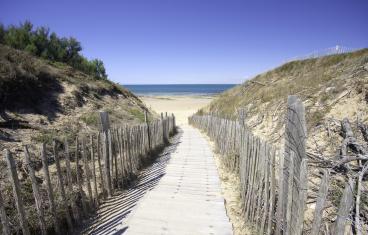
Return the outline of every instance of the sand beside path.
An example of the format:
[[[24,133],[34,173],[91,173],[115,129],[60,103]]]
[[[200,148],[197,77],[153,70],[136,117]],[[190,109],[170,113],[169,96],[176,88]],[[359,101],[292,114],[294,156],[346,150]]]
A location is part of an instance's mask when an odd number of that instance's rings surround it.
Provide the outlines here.
[[[200,109],[208,105],[214,98],[210,96],[143,96],[139,98],[146,102],[146,105],[158,113],[165,112],[172,113],[176,116],[177,125],[187,124],[187,120],[189,116],[190,116]]]

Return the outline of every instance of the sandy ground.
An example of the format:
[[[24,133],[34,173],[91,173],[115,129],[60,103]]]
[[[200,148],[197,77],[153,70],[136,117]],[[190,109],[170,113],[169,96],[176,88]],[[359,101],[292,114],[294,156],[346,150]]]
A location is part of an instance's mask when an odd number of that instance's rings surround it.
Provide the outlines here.
[[[209,96],[142,96],[141,98],[146,104],[150,108],[158,113],[164,112],[168,112],[168,114],[174,113],[178,125],[188,124],[187,118],[193,114],[201,108],[206,106],[212,101],[213,97]]]

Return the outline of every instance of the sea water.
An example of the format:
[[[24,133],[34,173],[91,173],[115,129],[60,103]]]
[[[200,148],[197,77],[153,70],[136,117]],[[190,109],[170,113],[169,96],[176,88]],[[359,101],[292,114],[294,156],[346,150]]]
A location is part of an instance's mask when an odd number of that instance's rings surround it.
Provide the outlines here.
[[[162,84],[156,85],[122,85],[131,91],[135,94],[139,96],[185,96],[189,95],[202,96],[212,96],[221,93],[226,90],[236,86],[236,84]]]

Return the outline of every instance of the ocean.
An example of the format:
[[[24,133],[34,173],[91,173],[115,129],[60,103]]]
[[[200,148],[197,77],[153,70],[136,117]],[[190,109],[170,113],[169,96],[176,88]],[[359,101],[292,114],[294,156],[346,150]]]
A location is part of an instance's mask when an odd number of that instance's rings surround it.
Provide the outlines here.
[[[237,85],[238,84],[162,84],[158,85],[122,85],[131,91],[135,94],[139,96],[182,96],[187,95],[206,96],[210,95],[211,96],[218,94]]]

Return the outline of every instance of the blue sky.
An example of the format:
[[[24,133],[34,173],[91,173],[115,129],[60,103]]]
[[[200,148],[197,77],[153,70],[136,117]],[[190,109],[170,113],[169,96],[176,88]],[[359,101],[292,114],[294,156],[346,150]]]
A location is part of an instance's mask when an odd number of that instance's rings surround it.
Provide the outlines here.
[[[10,0],[0,0],[0,22],[6,25],[18,23],[28,19],[38,26],[44,24],[61,36],[73,36],[82,42],[83,54],[89,58],[101,58],[104,62],[110,79],[123,84],[208,83],[239,83],[252,76],[281,64],[286,59],[307,54],[313,51],[339,45],[343,45],[350,48],[359,48],[368,47],[368,0],[333,0],[310,0],[306,1],[290,0],[249,1],[215,0],[145,0],[95,1],[69,0],[65,1],[41,0],[28,1]]]

